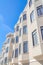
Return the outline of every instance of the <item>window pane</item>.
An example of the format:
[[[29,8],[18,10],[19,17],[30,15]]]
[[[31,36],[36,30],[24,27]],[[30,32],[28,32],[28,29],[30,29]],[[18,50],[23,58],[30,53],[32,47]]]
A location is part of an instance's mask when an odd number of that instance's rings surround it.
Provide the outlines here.
[[[17,35],[16,38],[16,43],[18,43],[19,39]]]
[[[27,53],[28,51],[28,42],[26,40],[23,44],[23,53]]]
[[[30,0],[29,2],[29,6],[30,8],[32,4],[32,0]]]
[[[43,26],[41,26],[41,31],[42,39],[43,41]]]
[[[16,29],[16,31],[19,31],[19,26],[17,26]]]
[[[12,53],[12,58],[14,58],[14,50]]]
[[[11,43],[15,43],[13,42],[15,41],[13,37],[11,40]]]
[[[26,14],[23,15],[23,20],[26,20]]]
[[[35,18],[34,17],[34,11],[32,11],[31,15],[30,13],[30,18],[31,22],[33,22]]]
[[[8,51],[8,46],[6,49],[6,54]]]
[[[19,54],[21,54],[21,44],[19,44]]]
[[[27,26],[23,26],[23,34],[27,34]]]
[[[39,5],[41,6],[37,7],[37,12],[38,16],[39,16],[43,15],[43,5]]]
[[[20,27],[19,36],[21,36],[21,29]]]
[[[15,51],[15,58],[18,57],[18,47]]]
[[[33,45],[34,46],[38,44],[37,34],[36,30],[33,32],[32,33]]]

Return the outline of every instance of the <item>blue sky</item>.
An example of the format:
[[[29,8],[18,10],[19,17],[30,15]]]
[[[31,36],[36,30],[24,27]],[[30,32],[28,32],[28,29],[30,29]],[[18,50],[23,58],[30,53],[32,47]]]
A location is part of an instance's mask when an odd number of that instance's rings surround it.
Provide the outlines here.
[[[6,38],[6,34],[10,32],[13,32],[14,30],[14,26],[18,20],[19,17],[21,12],[22,12],[25,6],[26,6],[27,0],[0,0],[0,51],[1,51],[3,43],[4,42]]]

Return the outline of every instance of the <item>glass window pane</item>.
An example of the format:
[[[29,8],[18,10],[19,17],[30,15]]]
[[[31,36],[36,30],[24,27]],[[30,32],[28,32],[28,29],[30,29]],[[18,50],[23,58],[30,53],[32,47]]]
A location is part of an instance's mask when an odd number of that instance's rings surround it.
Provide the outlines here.
[[[36,30],[32,32],[32,34],[33,46],[37,45],[38,43],[37,34]]]

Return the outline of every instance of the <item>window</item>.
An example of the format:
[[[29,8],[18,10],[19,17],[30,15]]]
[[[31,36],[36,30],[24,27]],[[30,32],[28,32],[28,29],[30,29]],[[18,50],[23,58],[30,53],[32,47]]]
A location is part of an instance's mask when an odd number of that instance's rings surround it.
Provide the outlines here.
[[[19,31],[19,26],[17,26],[16,29],[16,31]]]
[[[41,31],[42,39],[43,41],[43,26],[41,26]]]
[[[11,40],[11,43],[14,43],[15,39],[13,37]]]
[[[34,10],[33,10],[30,15],[30,19],[32,23],[34,20]]]
[[[18,57],[18,49],[19,48],[15,49],[15,58]]]
[[[37,12],[38,16],[39,16],[43,15],[43,5],[41,5],[37,7]]]
[[[12,58],[14,58],[14,49],[12,53]]]
[[[37,45],[38,44],[37,33],[35,29],[32,33],[32,34],[33,46]]]
[[[20,22],[21,24],[22,17],[20,18]]]
[[[25,26],[27,25],[23,26],[23,34],[27,34],[27,26]]]
[[[23,43],[23,53],[27,53],[28,51],[28,43],[29,42],[25,41]]]
[[[7,57],[5,57],[5,65],[7,62]]]
[[[26,20],[26,14],[23,15],[23,20]]]
[[[9,44],[10,40],[10,39],[8,39],[7,41]]]
[[[32,4],[32,0],[30,0],[29,2],[29,6],[30,8]]]
[[[21,36],[21,29],[20,27],[19,36]]]
[[[8,46],[6,49],[6,54],[8,51]]]
[[[19,39],[17,35],[16,38],[16,43],[18,43]]]
[[[19,54],[21,54],[21,44],[19,44]]]

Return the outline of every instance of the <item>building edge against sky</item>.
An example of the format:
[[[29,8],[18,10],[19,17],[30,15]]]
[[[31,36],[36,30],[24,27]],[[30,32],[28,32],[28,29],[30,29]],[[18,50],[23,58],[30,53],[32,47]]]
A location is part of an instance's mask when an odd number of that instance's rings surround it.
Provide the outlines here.
[[[5,56],[2,56],[1,63],[1,65],[43,65],[43,1],[41,0],[28,0],[27,4],[25,8],[21,14],[17,23],[14,27],[15,31],[12,35],[12,33],[9,33],[7,36],[7,38],[2,49],[2,55],[3,55]]]

